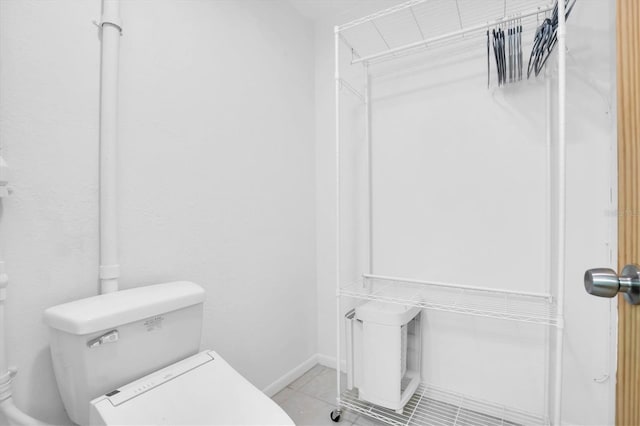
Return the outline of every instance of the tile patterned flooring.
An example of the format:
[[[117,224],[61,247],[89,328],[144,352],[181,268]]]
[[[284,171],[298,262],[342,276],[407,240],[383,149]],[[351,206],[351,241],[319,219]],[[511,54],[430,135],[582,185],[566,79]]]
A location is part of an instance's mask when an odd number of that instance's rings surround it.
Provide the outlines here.
[[[336,370],[327,367],[316,365],[302,376],[273,397],[273,400],[281,406],[298,426],[322,425],[329,426],[378,426],[383,424],[366,417],[344,410],[340,423],[335,423],[330,420],[330,412],[335,408],[336,392]],[[346,384],[346,376],[343,372],[341,382]]]

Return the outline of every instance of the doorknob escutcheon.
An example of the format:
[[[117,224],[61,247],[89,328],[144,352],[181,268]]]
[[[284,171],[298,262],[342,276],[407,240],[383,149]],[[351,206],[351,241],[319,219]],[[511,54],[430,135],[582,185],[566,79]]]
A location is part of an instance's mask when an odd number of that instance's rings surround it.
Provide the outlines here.
[[[640,267],[633,264],[629,264],[624,267],[619,277],[614,270],[606,268],[595,268],[586,271],[584,277],[584,284],[586,292],[592,295],[611,298],[617,295],[617,293],[624,293],[624,296],[628,303],[635,305],[640,304]]]

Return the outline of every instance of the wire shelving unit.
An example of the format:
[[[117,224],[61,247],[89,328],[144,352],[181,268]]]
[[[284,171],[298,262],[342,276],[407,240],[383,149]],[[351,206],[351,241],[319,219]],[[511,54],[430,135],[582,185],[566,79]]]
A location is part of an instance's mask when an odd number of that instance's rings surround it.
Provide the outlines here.
[[[441,2],[422,0],[412,0],[367,16],[337,27],[337,32],[344,45],[352,51],[352,64],[362,63],[373,64],[398,58],[408,54],[418,53],[427,49],[445,44],[476,40],[485,38],[487,28],[518,18],[530,31],[535,28],[553,7],[548,0],[512,0],[498,1],[456,0]]]
[[[376,300],[404,305],[421,307],[426,309],[536,324],[558,326],[560,322],[556,305],[551,295],[542,293],[526,292],[444,283],[368,275],[363,275],[363,282],[344,286],[339,290],[342,296],[366,300]]]
[[[341,392],[339,361],[337,371],[337,408],[332,414],[332,420],[345,408],[363,414],[390,425],[561,425],[561,415],[565,249],[565,162],[566,42],[565,3],[559,0],[557,95],[557,149],[553,164],[555,168],[554,191],[548,191],[553,212],[555,238],[551,237],[555,267],[551,279],[552,293],[541,293],[493,288],[408,278],[373,275],[373,218],[371,157],[371,130],[370,68],[383,62],[388,63],[405,56],[465,43],[486,47],[488,29],[516,19],[524,26],[526,39],[532,39],[536,28],[553,10],[554,0],[410,0],[403,3],[335,27],[336,155],[336,360],[341,358],[341,298],[372,300],[420,307],[424,309],[548,326],[555,334],[553,347],[549,346],[549,356],[556,366],[548,371],[549,400],[542,415],[537,415],[422,384],[401,413],[383,408],[358,399],[357,388]],[[341,113],[340,98],[342,91],[350,92],[364,105],[366,149],[368,176],[366,195],[368,199],[368,265],[359,282],[341,283],[341,234],[341,140],[340,129]],[[364,71],[364,87],[360,90],[341,75],[341,54],[346,51],[349,57],[348,66],[361,65]],[[548,122],[551,116],[551,84],[548,79],[546,88]],[[547,146],[551,145],[552,131],[547,128]]]
[[[491,426],[497,426],[538,425],[547,423],[545,418],[536,415],[479,399],[473,399],[457,393],[433,386],[421,384],[401,413],[371,404],[358,399],[357,389],[349,390],[342,393],[342,405],[355,412],[394,426],[423,425],[452,426],[466,426],[470,425]]]

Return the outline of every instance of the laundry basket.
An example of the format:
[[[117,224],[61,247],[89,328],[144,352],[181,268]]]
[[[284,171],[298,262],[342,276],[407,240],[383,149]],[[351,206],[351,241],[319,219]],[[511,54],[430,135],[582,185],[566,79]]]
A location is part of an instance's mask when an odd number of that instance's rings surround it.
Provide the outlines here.
[[[358,387],[360,399],[400,412],[418,387],[421,374],[421,332],[420,328],[421,310],[416,307],[374,301],[366,303],[347,313],[347,361],[348,387]]]

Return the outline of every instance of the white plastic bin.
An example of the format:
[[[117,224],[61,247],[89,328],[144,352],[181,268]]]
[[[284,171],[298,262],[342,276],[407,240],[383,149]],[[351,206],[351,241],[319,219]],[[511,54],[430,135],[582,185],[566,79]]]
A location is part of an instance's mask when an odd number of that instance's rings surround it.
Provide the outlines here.
[[[360,399],[400,412],[418,387],[421,374],[421,351],[420,308],[374,301],[366,303],[347,313],[347,359],[348,387],[358,387]]]

